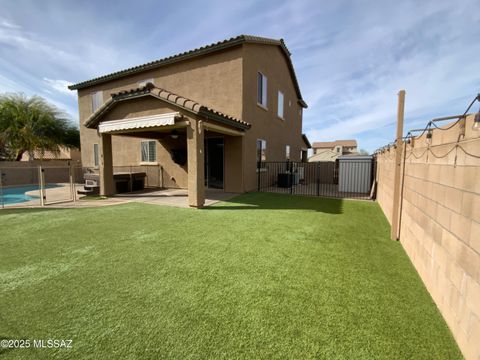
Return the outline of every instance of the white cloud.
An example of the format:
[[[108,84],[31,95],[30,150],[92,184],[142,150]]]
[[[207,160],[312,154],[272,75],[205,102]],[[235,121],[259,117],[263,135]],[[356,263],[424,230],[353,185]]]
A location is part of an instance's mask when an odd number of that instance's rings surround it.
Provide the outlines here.
[[[0,74],[0,92],[12,92],[19,91],[17,90],[23,87],[17,82],[7,77]]]
[[[0,19],[0,27],[10,28],[11,29],[19,29],[22,27],[18,25],[5,19]]]
[[[386,16],[386,8],[374,9],[378,5],[363,8],[363,12],[352,11],[362,15],[357,22],[347,21],[346,27],[337,27],[337,31],[332,33],[330,42],[315,51],[306,49],[300,62],[300,74],[310,74],[302,83],[305,97],[311,108],[305,112],[305,126],[308,134],[312,140],[331,140],[337,138],[357,137],[361,146],[367,143],[371,150],[383,144],[372,145],[372,138],[389,142],[394,136],[392,125],[396,116],[396,93],[403,88],[407,90],[406,111],[406,128],[419,123],[424,124],[433,116],[461,113],[479,88],[480,80],[474,59],[480,50],[480,43],[476,40],[480,34],[479,17],[472,12],[473,2],[469,1],[450,3],[441,1],[420,3],[404,2],[398,5],[394,17]]]
[[[59,92],[75,97],[77,96],[75,92],[68,89],[68,86],[72,85],[74,83],[68,82],[70,81],[55,79],[51,79],[44,77],[43,79],[47,85]]]

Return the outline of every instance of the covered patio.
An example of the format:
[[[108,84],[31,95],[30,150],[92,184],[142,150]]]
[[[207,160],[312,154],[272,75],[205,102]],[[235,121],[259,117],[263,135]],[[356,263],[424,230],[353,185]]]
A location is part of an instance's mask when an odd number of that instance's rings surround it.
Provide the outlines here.
[[[116,189],[113,170],[115,157],[122,155],[112,152],[112,137],[120,135],[156,140],[164,147],[164,155],[157,161],[165,167],[176,167],[179,186],[188,193],[188,205],[192,207],[202,207],[205,203],[205,189],[209,182],[205,175],[211,168],[208,163],[208,159],[217,159],[222,179],[221,188],[226,192],[238,193],[243,191],[242,174],[243,134],[250,128],[250,124],[238,119],[202,105],[194,101],[172,93],[148,83],[145,87],[120,92],[115,94],[87,119],[85,127],[98,130],[99,138],[99,161],[100,195],[111,196],[116,193]],[[209,145],[209,139],[222,139],[221,144],[210,143],[221,146],[222,156],[215,156],[213,150],[206,153],[205,144]]]

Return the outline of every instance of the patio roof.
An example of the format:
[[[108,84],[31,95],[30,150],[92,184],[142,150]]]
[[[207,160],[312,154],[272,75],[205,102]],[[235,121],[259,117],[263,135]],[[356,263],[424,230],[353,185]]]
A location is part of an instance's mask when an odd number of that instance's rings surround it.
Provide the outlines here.
[[[242,120],[200,104],[195,101],[178,95],[161,88],[156,87],[152,83],[148,83],[143,87],[112,94],[110,99],[108,100],[89,117],[85,122],[86,128],[97,128],[103,116],[114,107],[117,103],[133,99],[150,96],[165,102],[177,108],[202,117],[206,119],[221,123],[232,127],[244,131],[250,128],[250,124]],[[141,118],[142,125],[145,119]],[[128,120],[134,122],[135,118]]]

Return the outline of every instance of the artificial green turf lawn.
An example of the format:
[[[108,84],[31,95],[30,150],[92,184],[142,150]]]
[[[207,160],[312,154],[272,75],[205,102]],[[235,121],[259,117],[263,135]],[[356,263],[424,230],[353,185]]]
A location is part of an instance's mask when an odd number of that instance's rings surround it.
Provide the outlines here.
[[[87,209],[39,210],[5,210],[0,212],[0,337],[12,339],[73,339],[73,349],[33,349],[0,350],[1,359],[54,358],[118,359],[199,358],[345,358],[435,359],[462,358],[447,327],[399,243],[389,240],[389,227],[377,203],[251,193],[203,210],[185,209],[135,203]]]

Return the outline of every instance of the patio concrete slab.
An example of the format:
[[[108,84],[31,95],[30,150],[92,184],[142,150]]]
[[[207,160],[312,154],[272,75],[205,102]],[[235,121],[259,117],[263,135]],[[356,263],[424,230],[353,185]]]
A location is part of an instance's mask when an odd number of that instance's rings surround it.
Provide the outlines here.
[[[167,205],[179,207],[189,207],[188,202],[188,193],[186,189],[166,189],[162,190],[155,190],[151,191],[147,190],[139,192],[120,194],[113,196],[112,199],[122,199],[126,201],[132,201],[160,205]],[[214,190],[206,190],[205,206],[209,206],[218,202],[230,199],[238,194]]]
[[[89,199],[77,194],[77,199],[75,202],[71,200],[72,196],[71,189],[69,184],[58,184],[58,187],[46,190],[47,207],[54,208],[96,207],[122,204],[132,202],[139,202],[157,205],[165,205],[179,207],[188,208],[188,193],[186,189],[146,189],[141,191],[129,193],[119,194],[103,199]],[[229,199],[239,194],[225,192],[218,190],[213,190],[207,189],[206,193],[205,206],[208,206]],[[40,207],[39,190],[27,192],[27,194],[36,197],[31,200],[21,203],[7,205],[6,208],[23,208]],[[81,188],[77,186],[76,189]]]

